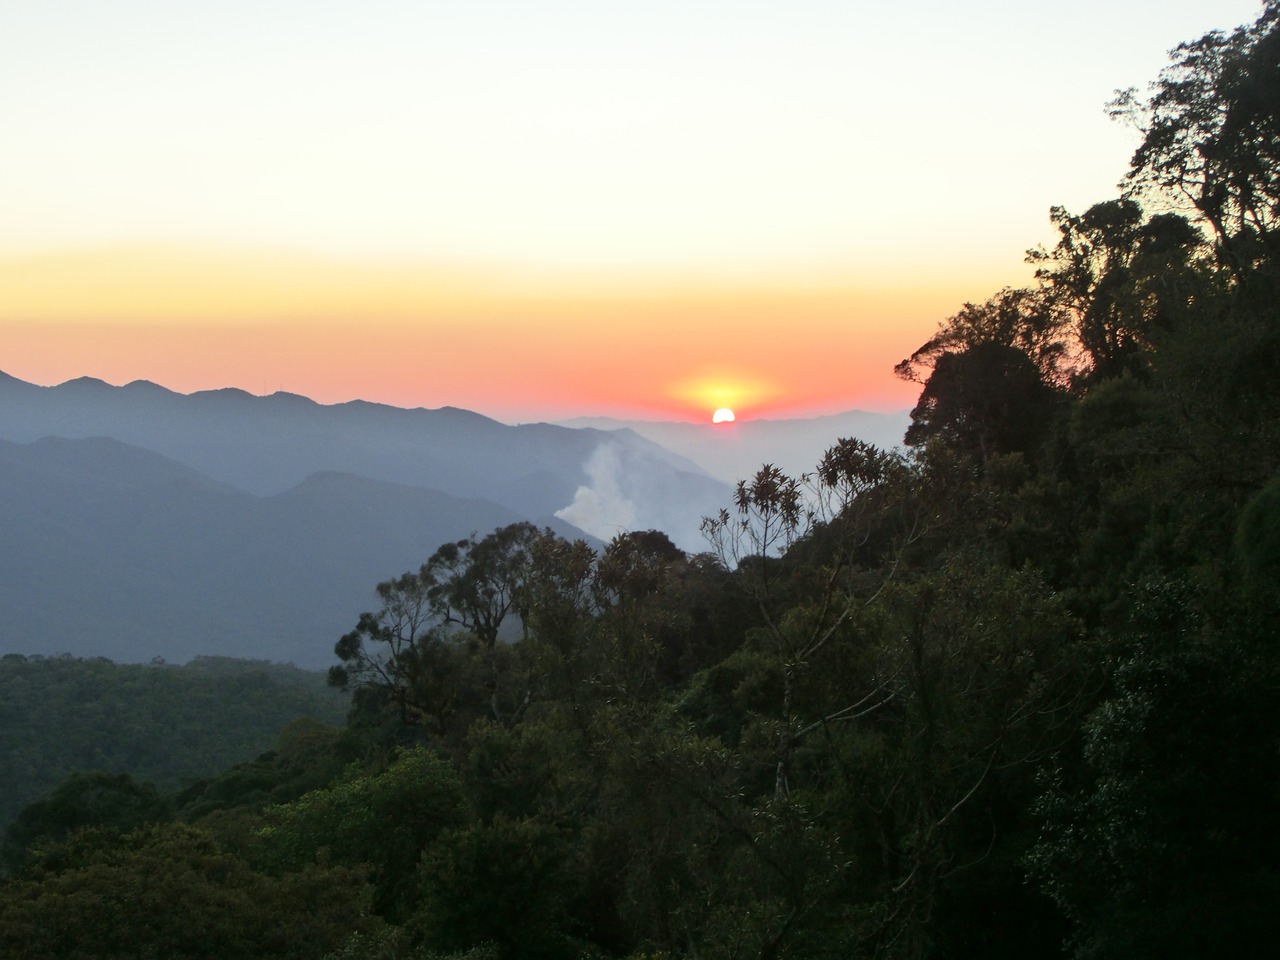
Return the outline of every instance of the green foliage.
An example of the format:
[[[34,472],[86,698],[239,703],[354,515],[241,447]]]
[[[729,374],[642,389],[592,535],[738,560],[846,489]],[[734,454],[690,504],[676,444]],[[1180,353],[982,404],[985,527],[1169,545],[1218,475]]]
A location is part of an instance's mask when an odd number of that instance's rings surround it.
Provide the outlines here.
[[[23,808],[76,772],[101,771],[124,773],[168,791],[191,778],[213,775],[229,765],[269,750],[282,726],[305,715],[330,725],[342,724],[347,699],[326,687],[323,676],[284,665],[199,657],[186,666],[117,664],[101,659],[49,658],[12,655],[0,658],[0,824],[5,824]]]
[[[782,681],[775,660],[757,649],[743,648],[694,677],[678,703],[679,710],[699,735],[706,738],[714,737],[731,746],[739,745],[745,728],[753,717],[767,714],[782,695]]]
[[[468,732],[462,778],[471,811],[481,822],[487,823],[499,816],[515,818],[539,808],[546,800],[543,792],[555,779],[554,743],[549,743],[546,726],[523,725],[515,731],[489,721],[478,721]]]
[[[382,771],[367,774],[353,768],[348,775],[332,785],[267,812],[268,825],[261,834],[263,860],[280,868],[298,869],[313,863],[365,864],[371,866],[377,911],[393,919],[403,920],[413,900],[413,879],[421,853],[445,829],[462,821],[463,797],[454,769],[424,748],[406,750]]]
[[[357,744],[354,738],[335,728],[304,718],[289,723],[280,731],[274,748],[249,761],[236,764],[215,777],[198,778],[187,782],[172,798],[175,811],[183,820],[196,821],[218,811],[236,810],[259,811],[270,805],[286,803],[308,792],[328,785],[354,760]]]
[[[533,559],[552,534],[527,523],[515,523],[484,536],[441,545],[420,568],[379,584],[376,589],[383,605],[379,611],[362,613],[355,629],[342,637],[334,648],[341,665],[330,669],[330,683],[341,688],[377,686],[398,706],[404,719],[439,735],[454,733],[478,716],[487,714],[496,720],[517,719],[523,703],[518,674],[498,640],[510,618],[521,620],[531,586]],[[469,644],[479,649],[471,657],[458,653]]]
[[[4,865],[11,874],[17,872],[26,861],[28,852],[33,846],[60,842],[75,831],[90,828],[102,831],[128,832],[153,822],[168,819],[168,806],[153,785],[138,783],[126,774],[99,774],[75,774],[44,798],[26,807],[13,822],[4,835],[3,850]]]
[[[422,904],[412,923],[425,942],[436,950],[462,950],[492,943],[500,960],[576,958],[580,950],[567,932],[569,911],[578,892],[563,840],[554,829],[529,819],[511,820],[500,814],[487,824],[476,824],[448,831],[425,852],[420,871]]]
[[[1140,588],[1112,695],[1093,712],[1084,725],[1081,763],[1051,768],[1038,807],[1045,826],[1028,860],[1044,887],[1076,922],[1075,955],[1088,958],[1242,956],[1266,953],[1273,937],[1270,906],[1280,894],[1280,848],[1270,821],[1280,796],[1280,687],[1272,636],[1259,643],[1209,623],[1200,598],[1185,582],[1153,581]]]
[[[365,915],[360,875],[348,869],[312,869],[276,876],[259,873],[242,860],[220,850],[210,836],[188,826],[164,824],[112,839],[94,833],[80,834],[29,867],[25,876],[0,886],[0,954],[18,960],[246,960],[308,960],[336,946],[353,929],[375,927]]]
[[[1263,489],[1249,502],[1241,513],[1234,540],[1235,556],[1244,596],[1259,618],[1270,618],[1273,624],[1280,615],[1280,480],[1276,480]]]

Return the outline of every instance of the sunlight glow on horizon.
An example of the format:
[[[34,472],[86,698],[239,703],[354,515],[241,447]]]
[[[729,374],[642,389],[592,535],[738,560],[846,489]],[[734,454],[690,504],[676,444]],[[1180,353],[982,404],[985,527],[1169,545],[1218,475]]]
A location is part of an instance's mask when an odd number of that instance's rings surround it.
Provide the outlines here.
[[[269,251],[127,246],[0,260],[0,330],[6,347],[0,370],[45,386],[87,374],[118,384],[142,378],[182,392],[230,386],[265,394],[281,388],[327,403],[361,399],[404,406],[462,406],[508,421],[596,414],[701,420],[708,409],[726,406],[758,416],[836,412],[853,408],[890,411],[912,406],[914,387],[894,380],[891,369],[943,315],[953,311],[959,291],[977,297],[996,285],[997,276],[939,276],[906,291],[908,277],[805,276],[701,277],[673,273],[572,275],[543,271],[387,262],[352,262]]]
[[[20,2],[0,15],[0,111],[7,131],[0,171],[0,371],[44,385],[89,375],[120,384],[142,378],[182,392],[231,386],[259,393],[283,388],[328,403],[358,398],[404,406],[461,406],[509,421],[603,413],[699,420],[720,406],[751,417],[910,408],[917,387],[894,380],[891,368],[963,305],[1029,279],[1024,250],[1052,240],[1050,205],[1079,209],[1114,196],[1137,137],[1104,116],[1113,90],[1154,80],[1174,44],[1254,19],[1256,0],[1135,0],[1056,7],[995,0],[898,8],[869,0],[799,0],[790,6],[698,0],[592,5],[569,0],[378,4],[227,1],[216,6],[129,1]]]

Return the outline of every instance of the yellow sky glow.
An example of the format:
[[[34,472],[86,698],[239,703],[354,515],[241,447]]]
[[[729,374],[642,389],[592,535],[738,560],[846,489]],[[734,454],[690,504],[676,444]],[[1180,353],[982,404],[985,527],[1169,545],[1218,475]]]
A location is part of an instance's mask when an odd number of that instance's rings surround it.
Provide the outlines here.
[[[611,413],[704,420],[715,406],[733,406],[739,417],[910,407],[915,390],[893,379],[892,368],[963,304],[1028,280],[1023,251],[1051,239],[1050,205],[1078,210],[1114,196],[1137,136],[1106,119],[1104,105],[1117,89],[1152,81],[1177,43],[1254,19],[1258,0],[1082,0],[1070,5],[981,0],[970,3],[795,0],[790,5],[699,0],[382,3],[226,0],[216,5],[124,0],[9,4],[0,18],[0,371],[45,385],[88,374],[116,383],[144,378],[181,391],[236,385],[254,392],[283,388],[327,402],[361,398],[409,406],[460,405],[509,420]]]
[[[132,245],[0,259],[0,334],[4,339],[6,372],[45,384],[89,374],[116,383],[149,378],[181,392],[231,385],[261,393],[283,388],[331,403],[356,397],[401,405],[460,405],[505,418],[555,417],[585,410],[700,419],[716,407],[733,407],[741,416],[841,409],[856,404],[880,410],[910,406],[912,389],[894,380],[890,369],[954,303],[965,280],[939,274],[934,286],[883,275],[858,286],[842,276],[694,277],[673,271],[627,274],[363,261],[211,247]],[[966,279],[974,297],[997,283],[995,276]]]

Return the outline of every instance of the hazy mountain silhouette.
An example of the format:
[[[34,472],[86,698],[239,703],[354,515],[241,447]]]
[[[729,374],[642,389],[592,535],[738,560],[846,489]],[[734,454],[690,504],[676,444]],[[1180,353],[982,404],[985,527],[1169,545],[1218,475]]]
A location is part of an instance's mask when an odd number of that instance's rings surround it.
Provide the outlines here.
[[[261,495],[279,494],[318,472],[333,471],[439,491],[454,496],[489,500],[531,520],[561,512],[590,533],[605,538],[622,529],[662,528],[686,549],[699,549],[698,520],[727,503],[729,490],[700,467],[638,435],[542,424],[508,425],[459,408],[406,409],[358,401],[327,406],[287,392],[260,397],[233,389],[181,394],[142,380],[119,388],[88,377],[45,388],[0,373],[0,438],[24,443],[52,435],[74,439],[105,436],[161,454],[244,491]]]
[[[910,421],[909,411],[887,414],[855,410],[821,417],[774,420],[761,419],[722,424],[657,421],[636,421],[594,417],[585,417],[562,421],[561,425],[576,428],[618,431],[620,435],[633,434],[652,441],[677,454],[692,460],[714,477],[729,483],[751,477],[765,463],[771,463],[793,476],[813,471],[823,453],[840,438],[856,438],[886,449],[900,446]]]
[[[331,662],[332,645],[374,601],[374,584],[418,565],[441,543],[525,519],[571,536],[609,537],[623,530],[661,528],[687,549],[702,549],[698,520],[729,502],[730,489],[690,462],[635,434],[539,424],[512,426],[460,409],[410,410],[363,402],[323,405],[290,393],[259,397],[232,388],[184,395],[141,380],[119,388],[88,377],[43,388],[0,373],[0,652],[68,653],[144,661],[158,655],[177,663],[199,654],[264,658],[320,667]]]
[[[495,503],[337,473],[316,474],[287,491],[264,497],[246,493],[157,454],[105,438],[74,440],[48,438],[25,445],[0,440],[0,610],[0,651],[109,657],[121,661],[148,660],[157,654],[177,663],[199,654],[272,659],[316,668],[333,662],[332,645],[375,601],[374,584],[418,565],[441,543],[524,519],[520,514]],[[560,520],[542,518],[566,536],[582,535]]]

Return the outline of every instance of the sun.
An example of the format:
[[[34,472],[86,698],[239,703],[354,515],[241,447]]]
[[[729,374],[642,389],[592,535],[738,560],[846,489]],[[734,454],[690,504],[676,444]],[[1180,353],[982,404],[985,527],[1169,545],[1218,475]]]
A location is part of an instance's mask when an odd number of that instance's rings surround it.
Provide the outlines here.
[[[715,410],[712,416],[712,422],[718,424],[720,423],[733,422],[736,418],[733,410],[726,407]]]

